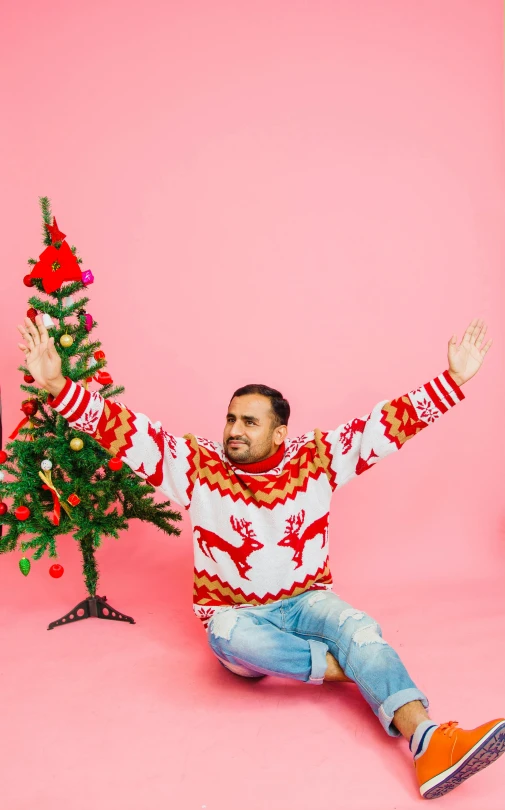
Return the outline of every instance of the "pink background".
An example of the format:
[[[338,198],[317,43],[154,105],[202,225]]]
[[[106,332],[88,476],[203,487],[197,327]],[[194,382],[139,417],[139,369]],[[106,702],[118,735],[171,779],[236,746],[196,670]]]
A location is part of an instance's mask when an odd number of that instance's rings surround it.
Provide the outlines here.
[[[188,432],[221,440],[227,404],[235,388],[253,381],[279,388],[293,406],[288,435],[338,425],[433,378],[447,367],[447,342],[475,317],[484,317],[495,342],[480,373],[464,387],[465,401],[394,456],[344,489],[333,502],[330,531],[335,591],[376,617],[430,701],[437,722],[455,719],[468,728],[505,714],[502,679],[504,657],[504,285],[503,12],[500,0],[305,2],[11,2],[2,15],[2,299],[0,376],[5,440],[22,416],[17,325],[27,309],[26,259],[42,252],[38,195],[50,195],[58,223],[95,275],[90,306],[113,379],[127,388],[121,399],[178,435]],[[44,557],[25,580],[18,571],[19,552],[0,558],[2,678],[0,759],[5,810],[82,809],[94,803],[114,808],[241,810],[414,807],[420,801],[406,744],[388,739],[353,685],[326,684],[319,689],[276,679],[250,684],[221,671],[191,610],[192,554],[189,521],[184,513],[181,538],[170,538],[135,520],[119,542],[106,540],[99,553],[101,588],[115,607],[136,617],[135,627],[91,620],[47,634],[45,627],[84,596],[78,556],[71,535],[58,542],[64,578],[52,581]],[[505,769],[502,760],[443,800],[448,807],[502,808]]]

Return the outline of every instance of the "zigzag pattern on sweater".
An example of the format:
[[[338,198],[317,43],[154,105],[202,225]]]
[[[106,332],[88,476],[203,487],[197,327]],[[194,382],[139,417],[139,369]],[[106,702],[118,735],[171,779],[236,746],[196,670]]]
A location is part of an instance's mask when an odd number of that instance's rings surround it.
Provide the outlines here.
[[[275,593],[266,593],[263,597],[253,593],[247,594],[240,588],[233,588],[228,582],[224,581],[217,575],[210,575],[204,571],[198,571],[194,568],[194,579],[193,600],[195,605],[208,606],[247,604],[251,606],[267,604],[273,601],[298,595],[310,588],[317,589],[317,587],[324,589],[330,588],[333,582],[330,571],[328,556],[322,566],[313,574],[309,574],[301,581],[296,581],[288,588],[284,588]]]
[[[208,443],[203,446],[193,434],[185,434],[184,438],[188,441],[193,451],[192,458],[197,465],[187,475],[193,488],[197,479],[202,486],[218,492],[221,496],[228,497],[235,502],[243,502],[248,505],[265,507],[271,509],[290,500],[295,500],[298,494],[306,491],[310,479],[316,480],[322,475],[327,475],[331,483],[336,481],[335,473],[330,469],[331,455],[325,433],[316,428],[314,439],[299,447],[295,455],[286,462],[281,472],[276,477],[268,474],[252,476],[224,462],[218,451],[210,449]]]
[[[102,413],[99,420],[96,428],[95,439],[106,448],[115,456],[124,455],[132,445],[132,439],[136,431],[134,424],[135,414],[123,406],[110,400],[105,400]]]
[[[381,423],[385,426],[385,436],[393,442],[399,450],[404,443],[413,437],[421,430],[427,426],[427,423],[419,419],[415,408],[411,400],[408,396],[402,396],[385,404],[382,409]]]

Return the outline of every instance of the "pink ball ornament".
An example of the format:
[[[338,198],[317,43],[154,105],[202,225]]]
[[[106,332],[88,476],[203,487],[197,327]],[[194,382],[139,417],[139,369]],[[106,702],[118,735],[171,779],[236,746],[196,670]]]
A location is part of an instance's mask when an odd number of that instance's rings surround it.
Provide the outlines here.
[[[87,332],[90,332],[92,328],[93,320],[92,316],[89,314],[85,314],[85,328]]]
[[[94,277],[90,269],[85,271],[82,271],[82,275],[81,280],[84,285],[87,285],[93,283],[94,279]]]

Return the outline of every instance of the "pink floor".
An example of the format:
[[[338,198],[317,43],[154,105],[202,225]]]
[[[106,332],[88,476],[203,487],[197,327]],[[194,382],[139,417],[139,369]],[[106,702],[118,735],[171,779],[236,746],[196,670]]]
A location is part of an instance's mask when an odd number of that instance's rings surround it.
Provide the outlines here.
[[[99,552],[104,589],[112,605],[135,616],[135,626],[92,619],[48,632],[45,627],[82,597],[77,556],[71,538],[62,542],[63,579],[51,580],[46,559],[35,565],[26,579],[18,572],[16,554],[1,558],[0,575],[3,608],[0,620],[2,731],[0,736],[1,810],[140,810],[303,810],[325,808],[397,810],[419,806],[420,800],[407,743],[387,737],[353,684],[326,684],[319,688],[273,678],[251,683],[223,671],[208,649],[204,632],[191,610],[191,558],[183,537],[168,539],[148,530],[146,543],[135,542],[134,531],[117,542],[111,541]],[[384,635],[398,650],[418,685],[430,696],[432,717],[440,722],[455,719],[468,728],[505,714],[504,667],[505,599],[503,585],[496,583],[406,585],[390,590],[351,582],[337,592],[381,621]],[[505,757],[439,801],[440,807],[504,810]]]

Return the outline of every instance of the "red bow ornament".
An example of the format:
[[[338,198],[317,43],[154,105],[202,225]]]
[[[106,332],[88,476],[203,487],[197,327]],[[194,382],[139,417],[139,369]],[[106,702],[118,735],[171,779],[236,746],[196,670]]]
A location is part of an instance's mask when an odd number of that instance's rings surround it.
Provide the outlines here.
[[[53,499],[53,503],[54,511],[50,513],[50,519],[53,525],[59,525],[60,521],[61,508],[63,508],[69,517],[72,518],[70,510],[62,500],[61,502],[61,497],[52,480],[51,475],[51,469],[44,474],[42,471],[39,471],[39,475],[43,482],[42,488],[51,491]]]
[[[63,282],[68,281],[81,281],[81,271],[76,257],[72,252],[67,242],[62,242],[59,249],[50,244],[40,255],[39,260],[33,267],[30,278],[41,278],[45,292],[49,294],[60,288]]]

